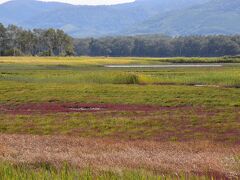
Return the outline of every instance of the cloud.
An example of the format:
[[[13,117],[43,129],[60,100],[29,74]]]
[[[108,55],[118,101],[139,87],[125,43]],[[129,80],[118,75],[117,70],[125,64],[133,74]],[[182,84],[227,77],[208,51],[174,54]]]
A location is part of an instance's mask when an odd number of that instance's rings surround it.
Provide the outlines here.
[[[10,0],[0,0],[0,4],[4,3]]]
[[[61,2],[77,5],[106,5],[117,4],[122,3],[133,2],[136,0],[42,0],[40,1],[51,2]],[[3,3],[8,1],[10,0],[0,0],[0,3]]]

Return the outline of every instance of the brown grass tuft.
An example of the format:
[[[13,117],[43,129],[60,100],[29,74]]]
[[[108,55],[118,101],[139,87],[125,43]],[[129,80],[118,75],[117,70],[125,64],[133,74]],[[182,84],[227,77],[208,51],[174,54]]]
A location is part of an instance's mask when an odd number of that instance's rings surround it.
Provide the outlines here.
[[[136,169],[140,168],[157,172],[184,172],[188,173],[193,172],[201,174],[210,172],[222,174],[230,176],[235,176],[240,175],[240,170],[236,168],[237,164],[234,159],[240,155],[240,145],[234,145],[228,146],[221,144],[215,144],[207,141],[195,142],[167,142],[145,141],[141,140],[133,141],[119,141],[111,139],[103,139],[83,138],[60,136],[43,136],[21,135],[6,135],[2,134],[0,137],[0,159],[16,163],[26,163],[31,164],[43,162],[47,162],[60,167],[62,162],[67,162],[74,166],[81,168],[91,167],[100,170],[111,170]]]

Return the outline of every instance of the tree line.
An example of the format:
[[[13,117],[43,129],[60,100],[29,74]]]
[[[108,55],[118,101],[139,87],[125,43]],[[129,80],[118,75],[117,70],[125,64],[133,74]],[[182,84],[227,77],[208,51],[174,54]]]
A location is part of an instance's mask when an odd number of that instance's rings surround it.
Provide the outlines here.
[[[57,29],[40,29],[26,30],[14,25],[4,26],[0,22],[0,56],[18,56],[22,55],[43,56],[74,56],[72,55],[81,56],[122,56],[151,57],[204,57],[231,56],[240,55],[240,35],[224,36],[226,35],[193,36],[174,37],[159,35],[134,36],[124,37],[115,37],[93,38],[75,39],[66,34],[64,31]]]
[[[148,57],[207,57],[228,56],[226,55],[234,56],[240,54],[240,35],[230,36],[219,35],[199,36],[173,37],[159,35],[149,36],[116,37],[111,37],[95,39],[91,38],[75,40],[75,50],[78,55],[101,56],[125,56]]]
[[[14,25],[10,25],[5,28],[0,22],[0,56],[13,56],[28,55],[51,56],[70,55],[74,55],[74,50],[73,39],[61,30],[49,29],[41,29],[25,30],[21,28]]]

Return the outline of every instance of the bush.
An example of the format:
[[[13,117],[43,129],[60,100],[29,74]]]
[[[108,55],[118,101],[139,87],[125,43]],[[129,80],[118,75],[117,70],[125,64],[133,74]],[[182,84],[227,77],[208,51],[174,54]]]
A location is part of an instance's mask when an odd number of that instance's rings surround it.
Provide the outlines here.
[[[43,51],[38,54],[38,56],[43,56],[44,57],[49,56],[53,56],[52,52],[48,50],[44,51]]]
[[[20,51],[22,50],[16,49],[8,49],[10,50],[5,50],[1,51],[1,56],[21,56],[24,54]]]

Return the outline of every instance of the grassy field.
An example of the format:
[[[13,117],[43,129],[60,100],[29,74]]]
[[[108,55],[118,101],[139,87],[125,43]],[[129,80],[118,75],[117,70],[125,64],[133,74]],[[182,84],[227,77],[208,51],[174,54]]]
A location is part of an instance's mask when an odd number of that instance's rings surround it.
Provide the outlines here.
[[[210,179],[209,173],[215,177],[236,177],[240,175],[239,149],[240,139],[240,76],[240,59],[228,57],[220,58],[109,58],[102,57],[56,58],[21,57],[1,57],[0,62],[0,133],[3,143],[0,142],[0,158],[3,162],[0,166],[0,178],[13,177],[18,176],[24,179],[31,179],[31,177],[51,179],[67,179],[67,175],[71,180],[75,177],[89,179],[149,179],[172,179],[171,174],[179,174],[175,178],[183,179],[192,174],[192,178]],[[75,138],[86,138],[86,146],[93,141],[103,140],[102,145],[106,142],[123,143],[117,150],[119,159],[115,161],[110,161],[104,170],[96,174],[93,163],[103,162],[106,155],[102,155],[98,160],[84,159],[89,150],[75,154],[70,149],[66,150],[74,158],[68,158],[64,156],[54,157],[52,154],[49,158],[41,157],[38,162],[36,157],[29,159],[27,155],[22,157],[18,150],[21,145],[29,152],[35,152],[34,146],[29,146],[35,143],[34,136],[40,136],[37,142],[48,141],[44,146],[43,151],[54,143],[51,139],[56,137]],[[223,67],[179,68],[107,68],[103,65],[114,64],[168,64],[170,63],[223,63]],[[144,157],[154,158],[153,150],[166,142],[171,144],[184,143],[204,144],[200,148],[193,145],[191,151],[181,150],[176,152],[176,159],[161,159],[162,155],[167,153],[168,149],[162,148],[155,152],[155,156],[159,157],[159,161],[145,164],[146,159],[140,161],[141,166],[132,165],[138,160]],[[84,161],[81,173],[74,168],[68,171],[61,169],[54,170],[55,166],[61,166],[63,160],[77,168],[79,164],[74,161],[75,156],[80,158],[79,162]],[[136,151],[146,151],[144,155],[127,161],[122,157],[122,153],[130,153],[130,156],[134,156]],[[30,163],[46,163],[50,161],[50,171],[44,167],[34,168]],[[139,143],[152,142],[144,147],[130,144],[135,141]],[[204,162],[197,158],[202,152],[206,158]],[[64,145],[51,151],[58,150],[65,154]],[[103,154],[115,157],[111,152],[103,150]],[[26,135],[30,143],[24,144],[27,140],[24,138],[20,140],[22,135]],[[129,151],[119,153],[119,149],[129,149]],[[174,167],[166,165],[172,162],[176,163]],[[209,148],[213,148],[213,152],[209,153]],[[186,155],[181,159],[181,152]],[[91,170],[85,170],[89,165]],[[219,153],[218,149],[225,149]],[[193,165],[197,169],[190,169]],[[177,150],[181,146],[175,146]],[[21,165],[22,161],[26,165]]]
[[[178,174],[162,175],[158,175],[144,171],[145,170],[139,171],[141,170],[135,171],[124,171],[119,173],[108,171],[103,171],[97,172],[90,169],[79,171],[75,169],[71,168],[66,165],[61,168],[57,168],[47,164],[23,165],[12,165],[7,163],[0,164],[0,179],[32,179],[57,180],[61,179],[62,180],[88,179],[103,180],[112,180],[116,179],[129,180],[140,180],[138,179],[147,180],[157,180],[162,179],[166,180],[179,179],[192,179],[211,180],[214,176],[193,175],[183,174],[185,173]]]

